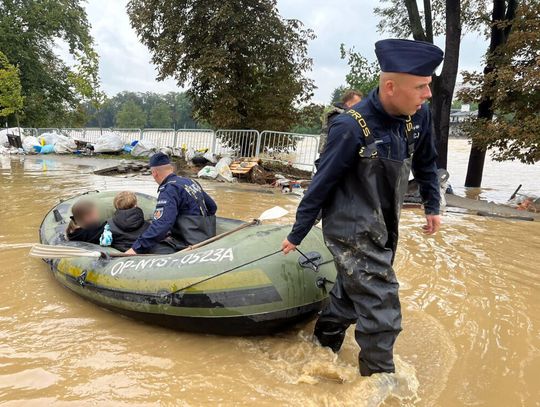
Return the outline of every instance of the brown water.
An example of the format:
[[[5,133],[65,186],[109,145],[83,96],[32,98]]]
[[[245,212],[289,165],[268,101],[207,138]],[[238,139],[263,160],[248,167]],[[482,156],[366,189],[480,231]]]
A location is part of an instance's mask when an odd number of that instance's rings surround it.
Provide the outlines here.
[[[430,406],[540,406],[540,228],[536,222],[516,222],[453,214],[444,217],[444,229],[437,237],[426,237],[420,232],[421,212],[405,211],[402,218],[401,243],[396,265],[400,281],[405,326],[396,346],[398,379],[377,375],[368,379],[357,376],[356,347],[351,330],[348,334],[343,351],[337,356],[310,343],[313,322],[281,335],[259,338],[230,338],[180,333],[135,322],[86,302],[58,285],[43,262],[26,257],[27,248],[16,248],[18,243],[35,242],[41,218],[60,199],[85,190],[126,189],[155,193],[155,185],[147,178],[111,178],[92,175],[90,168],[77,159],[51,159],[0,157],[0,300],[0,403],[7,405],[80,405],[283,406]],[[267,208],[279,204],[294,212],[299,198],[251,186],[208,183],[204,187],[218,200],[220,215],[251,219]],[[514,179],[497,192],[502,198],[514,189]],[[466,149],[459,143],[456,155],[462,156]],[[515,171],[530,171],[518,165],[514,164]],[[282,222],[293,220],[292,214]]]

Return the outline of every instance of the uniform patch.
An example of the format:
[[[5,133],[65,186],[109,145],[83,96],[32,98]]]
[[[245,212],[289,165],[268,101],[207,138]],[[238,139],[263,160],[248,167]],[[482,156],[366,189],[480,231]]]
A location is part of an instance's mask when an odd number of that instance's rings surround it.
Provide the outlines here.
[[[153,220],[157,220],[161,218],[163,214],[163,208],[156,208],[153,215]]]
[[[165,205],[167,204],[167,200],[158,200],[157,203],[157,205]]]

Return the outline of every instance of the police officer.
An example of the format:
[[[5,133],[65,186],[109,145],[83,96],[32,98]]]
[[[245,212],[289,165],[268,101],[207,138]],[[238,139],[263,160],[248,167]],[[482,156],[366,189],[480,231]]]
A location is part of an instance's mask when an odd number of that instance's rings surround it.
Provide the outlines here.
[[[174,173],[169,157],[163,153],[157,153],[152,156],[149,163],[154,180],[159,184],[157,203],[153,217],[153,221],[150,226],[135,242],[126,254],[149,253],[171,253],[200,242],[214,236],[216,232],[216,217],[217,205],[211,197],[205,193],[200,185],[191,179],[178,176]]]
[[[320,155],[324,150],[329,129],[334,119],[338,117],[342,113],[354,105],[360,102],[363,96],[361,92],[353,89],[344,92],[342,96],[341,101],[333,104],[328,111],[325,112],[323,119],[322,130],[319,142],[319,151]]]
[[[436,233],[440,226],[439,207],[440,196],[436,168],[437,153],[434,146],[430,113],[426,101],[431,97],[430,84],[432,74],[443,58],[443,51],[429,43],[407,40],[387,39],[376,43],[375,50],[381,69],[379,85],[363,101],[339,116],[331,126],[325,152],[321,157],[319,169],[299,206],[294,227],[281,246],[285,254],[295,249],[310,230],[321,207],[323,214],[323,232],[326,244],[334,256],[338,275],[330,294],[330,300],[317,321],[314,334],[320,343],[336,352],[340,349],[348,327],[356,322],[355,338],[360,347],[359,362],[361,375],[368,376],[374,373],[394,372],[393,347],[401,328],[401,312],[398,294],[398,282],[392,266],[397,246],[400,211],[411,167],[420,188],[427,221],[423,231],[428,234]]]

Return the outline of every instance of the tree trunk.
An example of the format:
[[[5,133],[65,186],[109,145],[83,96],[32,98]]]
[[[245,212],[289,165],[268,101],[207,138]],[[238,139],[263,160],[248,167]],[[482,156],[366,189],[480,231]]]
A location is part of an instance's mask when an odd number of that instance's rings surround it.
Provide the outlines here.
[[[433,127],[436,145],[439,156],[437,162],[437,167],[447,169],[448,147],[448,141],[451,109],[453,96],[458,69],[461,35],[461,11],[460,0],[446,0],[446,26],[445,49],[445,56],[440,76],[434,76],[432,88],[433,92],[431,107]]]
[[[483,72],[485,76],[491,72],[496,68],[494,58],[497,48],[505,43],[511,29],[510,23],[506,28],[495,24],[504,20],[508,21],[512,20],[515,16],[518,0],[510,0],[507,9],[505,0],[493,0],[492,22],[490,43],[486,60],[486,65]],[[465,183],[465,187],[480,187],[483,175],[486,151],[478,145],[473,138],[469,159]],[[478,109],[478,119],[484,119],[490,122],[493,118],[493,102],[491,98],[486,96],[480,101]]]
[[[421,20],[416,0],[404,0],[404,1],[408,14],[409,23],[411,28],[411,31],[415,40],[423,41],[427,41],[426,35],[422,26]]]

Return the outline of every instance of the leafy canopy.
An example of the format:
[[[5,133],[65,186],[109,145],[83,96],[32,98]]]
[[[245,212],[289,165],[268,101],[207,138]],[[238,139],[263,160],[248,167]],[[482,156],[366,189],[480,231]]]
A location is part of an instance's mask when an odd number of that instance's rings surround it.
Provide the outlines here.
[[[22,91],[18,69],[14,66],[10,64],[5,54],[0,51],[0,117],[5,117],[18,112],[22,109],[24,99],[21,93]]]
[[[468,123],[465,129],[476,142],[485,149],[493,149],[493,158],[497,160],[518,160],[524,163],[534,163],[540,161],[540,21],[540,3],[536,1],[522,1],[518,7],[516,17],[512,23],[512,29],[505,44],[499,47],[492,57],[494,61],[494,69],[487,73],[463,72],[464,81],[467,86],[460,92],[459,97],[466,102],[479,102],[491,98],[496,116],[492,121],[484,119],[474,119]]]
[[[288,130],[295,121],[295,104],[308,100],[312,96],[313,82],[303,74],[311,68],[312,62],[307,56],[307,43],[313,36],[312,31],[305,29],[300,21],[283,19],[278,13],[275,0],[131,0],[128,4],[128,12],[132,25],[143,44],[147,46],[152,54],[152,61],[158,68],[158,80],[173,76],[180,85],[190,84],[188,93],[193,102],[194,116],[199,120],[205,120],[214,127]]]
[[[118,112],[116,116],[116,127],[121,128],[141,128],[145,127],[146,121],[146,115],[141,106],[132,100],[127,100],[122,106]]]
[[[58,41],[66,43],[70,54],[77,59],[91,58],[93,44],[85,11],[78,0],[2,0],[0,4],[0,49],[7,57],[9,61],[19,69],[22,92],[25,97],[22,120],[26,125],[39,126],[57,126],[69,124],[67,117],[70,110],[76,110],[80,99],[73,79],[78,73],[70,69],[53,51]]]

